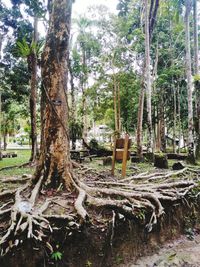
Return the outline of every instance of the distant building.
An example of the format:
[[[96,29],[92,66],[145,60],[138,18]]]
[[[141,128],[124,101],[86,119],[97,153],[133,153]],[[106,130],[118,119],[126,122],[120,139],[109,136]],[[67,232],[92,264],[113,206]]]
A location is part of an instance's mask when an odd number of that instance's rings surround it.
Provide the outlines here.
[[[94,138],[95,139],[99,142],[111,142],[111,138],[113,131],[106,125],[99,125],[92,127],[88,133],[88,139],[89,141]]]

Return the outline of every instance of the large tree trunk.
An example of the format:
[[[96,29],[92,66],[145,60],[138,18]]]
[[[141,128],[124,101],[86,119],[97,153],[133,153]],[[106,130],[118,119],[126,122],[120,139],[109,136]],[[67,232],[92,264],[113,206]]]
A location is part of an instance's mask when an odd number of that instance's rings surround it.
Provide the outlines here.
[[[199,61],[198,54],[199,50],[198,45],[198,33],[197,14],[197,0],[193,0],[193,15],[194,33],[194,75],[197,76],[199,75]],[[196,105],[196,127],[196,137],[197,142],[196,147],[196,159],[199,160],[200,158],[200,102],[199,81],[195,83],[195,87]]]
[[[152,114],[151,95],[151,82],[150,63],[150,45],[149,26],[149,15],[148,0],[145,0],[145,74],[146,86],[146,90],[147,110],[147,125],[148,129],[147,142],[147,152],[153,153],[153,144],[152,125]]]
[[[35,159],[36,161],[38,155],[37,136],[37,113],[36,109],[37,97],[37,58],[36,51],[33,51],[29,57],[29,61],[31,65],[31,82],[30,105],[30,110],[31,128],[31,132],[30,136],[31,142],[31,156],[29,161],[31,162],[35,162]],[[36,16],[34,19],[34,32],[33,41],[36,45],[37,44],[38,36],[38,20]]]
[[[71,168],[69,144],[68,117],[67,90],[67,53],[68,49],[71,19],[72,0],[52,0],[50,3],[50,14],[49,27],[44,50],[42,57],[42,79],[44,92],[43,99],[44,104],[45,104],[43,116],[42,133],[42,143],[40,161],[36,173],[36,179],[40,175],[41,170],[43,170],[42,175],[44,176],[45,186],[58,187],[62,182],[69,191],[71,188]]]
[[[186,6],[185,17],[185,37],[186,57],[186,68],[187,82],[188,102],[188,161],[192,163],[194,163],[195,159],[194,158],[194,149],[193,130],[193,111],[192,94],[193,88],[192,81],[191,62],[191,58],[190,39],[190,26],[189,19],[191,7],[191,2],[190,0],[186,0],[185,2]]]

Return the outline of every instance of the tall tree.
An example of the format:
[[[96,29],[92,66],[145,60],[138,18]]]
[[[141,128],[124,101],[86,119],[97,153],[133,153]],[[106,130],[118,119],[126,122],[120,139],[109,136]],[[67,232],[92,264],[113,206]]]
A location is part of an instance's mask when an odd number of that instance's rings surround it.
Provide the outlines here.
[[[195,114],[196,116],[196,128],[195,126],[197,138],[196,151],[195,155],[197,160],[199,160],[200,158],[200,94],[199,92],[200,88],[199,65],[199,55],[198,36],[198,28],[197,9],[197,0],[193,0],[193,22],[194,26],[193,30],[194,34],[194,67],[195,83],[195,88],[196,106],[195,104],[196,110]]]
[[[194,126],[193,125],[193,108],[192,95],[193,89],[192,78],[191,61],[191,57],[190,38],[190,20],[191,4],[191,0],[185,0],[185,39],[186,59],[186,69],[187,83],[188,103],[188,161],[192,163],[194,163],[195,159],[194,158],[194,147],[193,130]]]
[[[31,133],[30,138],[31,136],[31,153],[30,162],[35,162],[37,158],[38,154],[37,137],[37,120],[36,116],[37,116],[36,110],[37,96],[37,57],[36,48],[38,40],[38,19],[35,15],[34,20],[34,26],[33,37],[32,41],[36,47],[34,48],[29,56],[31,68],[31,83],[30,102],[30,107],[31,127]]]
[[[67,89],[67,56],[68,52],[71,18],[72,0],[54,0],[49,2],[49,10],[50,16],[49,23],[49,27],[46,39],[46,43],[42,57],[42,68],[43,98],[44,106],[42,126],[42,143],[40,159],[36,172],[36,179],[42,175],[41,171],[44,170],[43,175],[46,186],[57,187],[61,182],[69,190],[71,186],[71,167],[69,145],[68,116]]]
[[[149,7],[148,0],[145,0],[145,72],[146,90],[147,110],[147,125],[148,129],[147,144],[147,151],[151,153],[153,152],[153,143],[152,124],[152,115],[151,96],[151,90],[152,92],[151,83],[151,79],[150,60],[150,46],[149,21]]]

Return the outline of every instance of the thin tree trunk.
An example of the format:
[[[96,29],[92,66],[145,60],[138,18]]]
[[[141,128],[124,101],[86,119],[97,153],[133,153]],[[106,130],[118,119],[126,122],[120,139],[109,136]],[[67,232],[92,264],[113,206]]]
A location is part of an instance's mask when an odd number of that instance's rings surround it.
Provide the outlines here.
[[[2,117],[3,123],[3,130],[2,128],[3,136],[3,150],[6,151],[7,145],[6,141],[7,139],[7,126],[8,122],[6,118],[6,114],[4,112]]]
[[[148,0],[145,0],[145,74],[146,86],[146,90],[147,110],[147,125],[148,129],[147,144],[147,152],[152,153],[153,153],[153,145],[152,126],[152,114],[151,95],[151,89],[152,91],[151,84],[150,62],[150,45],[149,26],[149,19],[148,4]]]
[[[196,147],[196,151],[195,155],[197,160],[199,160],[200,158],[200,96],[199,89],[200,91],[199,81],[197,82],[195,82],[195,105],[196,110],[195,114],[196,118],[196,138],[197,142]],[[199,75],[199,59],[198,54],[199,50],[198,43],[198,33],[197,6],[197,0],[193,0],[193,13],[194,35],[194,75],[197,76]]]
[[[0,160],[2,160],[2,126],[1,128],[2,124],[2,94],[0,89]],[[2,51],[3,36],[4,35],[0,34],[0,60],[2,56],[1,49]]]
[[[31,84],[30,103],[30,107],[31,127],[31,132],[30,136],[31,140],[31,153],[30,162],[35,162],[37,158],[38,154],[37,137],[37,113],[36,109],[37,97],[37,58],[36,51],[33,51],[31,55],[30,54],[31,70]],[[36,16],[34,19],[34,32],[33,41],[36,45],[37,44],[38,36],[38,20]]]
[[[195,58],[194,63],[194,67],[195,75],[198,75],[199,73],[199,61],[198,52],[199,54],[198,47],[198,32],[197,15],[197,0],[193,0],[193,13],[194,35],[194,60]]]
[[[159,100],[159,110],[158,114],[159,113],[160,129],[160,141],[161,143],[160,150],[165,153],[166,151],[166,145],[165,128],[165,120],[164,103],[164,99],[163,90],[161,90]]]
[[[86,143],[87,141],[87,134],[88,128],[87,113],[87,102],[85,88],[84,88],[82,92],[82,100],[83,116],[83,138]]]
[[[68,118],[68,108],[66,92],[67,92],[67,55],[71,22],[71,16],[72,0],[51,0],[50,12],[49,29],[46,39],[46,43],[42,57],[42,79],[44,91],[43,102],[45,106],[44,111],[42,129],[42,136],[43,142],[40,160],[38,167],[36,171],[35,178],[38,179],[40,175],[43,175],[45,184],[46,186],[57,187],[62,183],[70,191],[72,187],[71,174],[71,167],[69,141]]]
[[[143,157],[142,140],[143,126],[142,128],[143,122],[143,118],[144,102],[144,92],[145,94],[144,86],[144,82],[142,79],[141,88],[139,99],[138,115],[137,122],[137,135],[136,133],[137,139],[137,155],[141,160]]]
[[[74,81],[74,77],[71,65],[71,61],[72,60],[68,59],[69,60],[68,62],[68,66],[70,77],[71,94],[71,118],[72,120],[76,120],[75,100],[75,90]]]
[[[117,87],[117,101],[118,99],[117,103],[118,113],[117,111],[118,122],[118,126],[119,132],[120,134],[122,130],[121,121],[121,114],[120,99],[120,83],[118,80]]]
[[[72,122],[72,126],[75,125],[76,121],[76,117],[75,102],[75,90],[74,81],[74,77],[71,64],[71,60],[68,54],[68,66],[70,77],[71,94],[71,104],[70,121]],[[74,138],[71,138],[72,145],[72,149],[76,150],[76,142]]]
[[[190,25],[189,21],[191,6],[191,2],[190,0],[186,0],[185,23],[185,37],[186,57],[186,67],[187,83],[188,103],[188,160],[190,163],[194,163],[195,162],[194,153],[194,149],[193,130],[193,112],[192,93],[193,89],[192,80],[191,61],[191,57],[190,40]]]
[[[1,54],[2,49],[3,39],[3,34],[0,33],[0,60],[2,57],[2,52]]]
[[[4,151],[8,150],[7,149],[7,131],[5,130],[3,138],[3,141]]]
[[[178,149],[178,153],[180,153],[180,149],[181,133],[181,112],[180,97],[180,87],[178,82],[177,91],[177,103],[178,107],[177,105],[178,113],[178,128],[179,138]]]
[[[156,0],[154,1],[154,0],[150,2],[154,2],[156,3],[153,3],[154,8],[153,13],[151,9],[150,11],[149,20],[150,27],[149,25],[149,31],[150,39],[152,38],[152,34],[154,29],[155,24],[158,10],[159,6],[159,1],[161,0]],[[152,6],[152,3],[151,4]]]
[[[83,138],[86,143],[87,141],[88,128],[87,113],[87,105],[86,92],[86,88],[87,78],[84,78],[88,76],[87,75],[86,73],[85,76],[82,81],[82,103],[83,115],[82,119],[83,125]],[[85,53],[84,47],[82,52],[83,54],[83,65],[85,70],[87,70],[86,55],[86,51]]]
[[[160,121],[158,118],[157,127],[157,133],[156,144],[156,148],[159,152],[160,151],[161,145],[160,129]]]
[[[113,91],[113,95],[114,109],[115,125],[115,131],[118,135],[119,134],[118,119],[118,115],[117,100],[117,82],[116,75],[114,72],[113,77],[113,84],[114,82]]]
[[[173,153],[176,153],[176,115],[177,117],[176,110],[176,89],[173,85],[173,101],[174,105],[173,118]]]

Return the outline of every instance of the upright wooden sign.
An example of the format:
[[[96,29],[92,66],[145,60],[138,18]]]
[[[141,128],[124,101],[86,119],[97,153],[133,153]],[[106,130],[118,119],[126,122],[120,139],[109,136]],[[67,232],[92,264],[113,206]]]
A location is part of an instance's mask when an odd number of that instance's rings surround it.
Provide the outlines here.
[[[129,139],[129,135],[127,134],[126,133],[125,138],[121,138],[115,139],[114,144],[113,151],[112,164],[112,168],[111,172],[113,176],[114,175],[115,165],[116,160],[122,160],[122,177],[125,177],[126,173],[126,170],[127,160],[131,159],[130,158],[130,152],[129,150],[131,146],[131,139]]]

